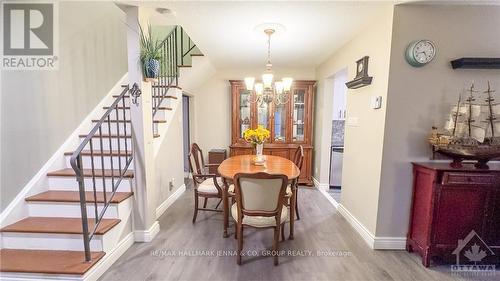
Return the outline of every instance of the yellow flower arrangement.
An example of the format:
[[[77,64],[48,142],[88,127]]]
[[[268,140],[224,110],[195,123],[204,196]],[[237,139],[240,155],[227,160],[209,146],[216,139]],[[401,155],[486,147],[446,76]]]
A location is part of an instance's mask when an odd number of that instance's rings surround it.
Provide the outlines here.
[[[270,136],[270,131],[259,125],[256,129],[248,129],[244,131],[244,140],[254,145],[261,144],[263,144]]]

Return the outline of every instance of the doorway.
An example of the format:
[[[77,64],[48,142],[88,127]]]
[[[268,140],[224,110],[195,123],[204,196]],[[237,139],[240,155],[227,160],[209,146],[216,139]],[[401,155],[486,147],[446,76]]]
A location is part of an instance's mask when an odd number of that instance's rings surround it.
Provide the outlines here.
[[[342,177],[342,173],[344,146],[344,135],[345,121],[347,114],[346,106],[347,96],[347,88],[345,84],[347,81],[347,68],[344,68],[335,74],[333,78],[333,97],[332,123],[331,121],[332,130],[330,152],[330,163],[329,186],[328,192],[339,204],[341,199]]]
[[[184,165],[184,170],[185,174],[189,174],[189,159],[188,159],[190,151],[190,112],[189,107],[190,109],[190,100],[189,96],[183,94],[182,98],[182,102],[183,126],[183,143]]]

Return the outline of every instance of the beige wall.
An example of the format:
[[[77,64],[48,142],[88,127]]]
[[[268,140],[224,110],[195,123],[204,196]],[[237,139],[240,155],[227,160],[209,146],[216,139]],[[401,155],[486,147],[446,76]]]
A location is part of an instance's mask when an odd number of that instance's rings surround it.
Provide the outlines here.
[[[250,69],[238,68],[217,70],[214,76],[198,88],[191,92],[193,106],[191,123],[193,132],[191,136],[191,141],[199,144],[205,154],[212,148],[223,148],[228,149],[228,154],[231,140],[231,90],[229,80],[233,80],[242,79],[247,76],[252,76],[259,77],[264,70],[264,64],[262,69]],[[283,69],[275,68],[275,78],[290,76],[297,80],[304,79],[315,79],[314,69],[307,68],[301,69]]]
[[[111,2],[59,2],[60,66],[59,71],[2,71],[1,93],[2,97],[1,112],[1,163],[1,211],[6,206],[60,146],[69,135],[82,121],[112,87],[127,71],[126,34],[123,12]]]
[[[156,189],[156,208],[172,195],[176,190],[184,184],[183,157],[183,140],[182,101],[179,97],[177,108],[172,118],[164,139],[159,149],[155,159],[155,184],[154,188]],[[174,179],[174,184],[171,190],[169,184],[172,179]]]
[[[432,126],[443,126],[445,117],[452,103],[458,98],[458,94],[474,80],[479,90],[484,90],[488,79],[494,87],[500,93],[500,70],[453,70],[450,65],[450,60],[462,57],[499,57],[500,53],[500,6],[433,6],[396,6],[394,16],[387,114],[382,167],[382,179],[378,211],[377,236],[387,236],[402,237],[406,236],[410,206],[411,182],[411,161],[425,161],[429,159],[430,153],[426,138]],[[404,51],[408,43],[418,39],[430,39],[436,44],[437,50],[435,59],[425,67],[415,68],[407,64],[404,58]]]
[[[369,75],[374,77],[371,85],[358,89],[347,90],[347,118],[345,132],[345,144],[342,179],[342,205],[355,217],[373,234],[376,230],[378,199],[379,193],[385,118],[386,110],[385,102],[387,95],[391,41],[393,7],[388,7],[380,17],[316,69],[316,76],[319,81],[315,104],[314,163],[314,176],[320,183],[327,184],[328,182],[333,102],[333,82],[330,78],[336,73],[348,66],[348,81],[355,76],[356,61],[366,55],[369,56]],[[381,109],[375,110],[370,108],[370,101],[372,96],[383,96],[383,105]],[[353,119],[358,119],[358,124],[350,124]]]

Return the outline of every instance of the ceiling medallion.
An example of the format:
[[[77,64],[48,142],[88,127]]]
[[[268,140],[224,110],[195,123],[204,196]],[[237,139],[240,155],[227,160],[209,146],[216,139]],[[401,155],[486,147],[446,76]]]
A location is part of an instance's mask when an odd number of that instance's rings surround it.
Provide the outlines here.
[[[255,83],[255,77],[246,77],[245,80],[246,89],[252,93],[249,97],[249,102],[253,103],[257,103],[260,105],[267,103],[273,102],[277,105],[287,104],[291,96],[289,95],[293,79],[288,77],[284,78],[280,81],[273,81],[274,75],[272,69],[270,46],[271,36],[275,33],[276,29],[268,28],[263,31],[268,36],[268,48],[266,69],[262,75],[262,82]]]

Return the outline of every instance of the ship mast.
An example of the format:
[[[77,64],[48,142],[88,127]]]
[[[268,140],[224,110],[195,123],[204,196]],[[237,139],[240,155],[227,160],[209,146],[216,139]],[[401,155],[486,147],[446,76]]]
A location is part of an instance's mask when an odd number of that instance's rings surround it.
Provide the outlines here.
[[[469,112],[468,117],[468,121],[467,119],[468,125],[469,137],[473,136],[472,135],[472,124],[474,121],[472,118],[472,102],[476,100],[475,99],[473,95],[474,89],[474,83],[472,83],[472,84],[469,91],[470,93],[470,95],[468,99],[467,98]]]
[[[495,116],[494,116],[492,107],[492,103],[495,99],[492,97],[491,93],[493,92],[490,87],[490,83],[488,80],[488,89],[483,93],[486,93],[488,96],[486,100],[486,101],[488,104],[489,111],[489,115],[487,119],[487,121],[489,121],[491,128],[492,138],[496,137],[495,136],[494,127],[494,120],[496,120]]]
[[[453,133],[454,138],[456,135],[457,123],[459,115],[460,107],[462,96],[460,93],[457,105],[457,110],[454,116],[454,120]]]

